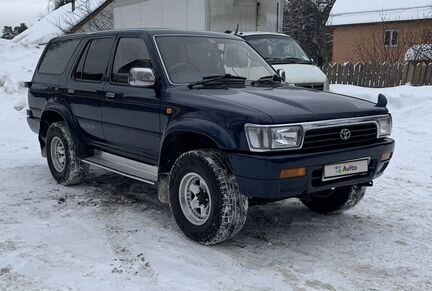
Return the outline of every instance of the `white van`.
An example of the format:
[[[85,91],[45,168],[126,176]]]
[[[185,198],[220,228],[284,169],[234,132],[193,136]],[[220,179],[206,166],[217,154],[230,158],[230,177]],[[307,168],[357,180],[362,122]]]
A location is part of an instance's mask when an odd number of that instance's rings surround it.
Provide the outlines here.
[[[238,33],[237,35],[243,38],[256,50],[277,70],[281,69],[285,71],[286,82],[294,86],[310,88],[318,90],[329,90],[328,80],[326,76],[312,61],[294,39],[287,35],[279,33],[265,32],[252,32],[248,33]]]

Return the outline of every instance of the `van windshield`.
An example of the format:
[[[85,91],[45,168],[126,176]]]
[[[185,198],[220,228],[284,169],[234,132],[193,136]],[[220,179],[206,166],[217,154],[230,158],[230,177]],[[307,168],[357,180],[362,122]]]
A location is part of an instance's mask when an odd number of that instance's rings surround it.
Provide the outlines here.
[[[156,41],[167,73],[171,82],[175,84],[190,83],[199,81],[212,76],[221,76],[226,75],[244,78],[251,81],[257,80],[263,77],[275,75],[276,73],[270,65],[244,41],[240,40],[216,37],[200,36],[157,36]]]
[[[293,63],[310,64],[312,63],[310,59],[300,46],[295,40],[287,36],[257,35],[253,36],[245,37],[246,41],[265,58],[271,64],[288,64]]]

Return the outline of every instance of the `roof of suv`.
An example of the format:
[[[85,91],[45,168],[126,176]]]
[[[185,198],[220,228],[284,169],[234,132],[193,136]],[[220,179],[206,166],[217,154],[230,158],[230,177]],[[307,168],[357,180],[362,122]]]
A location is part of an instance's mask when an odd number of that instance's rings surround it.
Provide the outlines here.
[[[184,30],[180,30],[157,28],[144,28],[140,29],[129,29],[113,30],[97,32],[83,33],[74,34],[63,36],[56,38],[57,39],[69,38],[74,37],[97,36],[105,36],[114,35],[120,33],[146,33],[152,37],[154,36],[167,35],[187,35],[198,36],[219,37],[233,39],[241,39],[240,37],[235,35],[223,33],[215,32],[204,31]]]
[[[281,33],[271,32],[261,32],[257,31],[259,32],[242,32],[238,33],[238,36],[244,37],[251,36],[262,36],[266,35],[275,36],[279,36],[290,37],[289,35]]]

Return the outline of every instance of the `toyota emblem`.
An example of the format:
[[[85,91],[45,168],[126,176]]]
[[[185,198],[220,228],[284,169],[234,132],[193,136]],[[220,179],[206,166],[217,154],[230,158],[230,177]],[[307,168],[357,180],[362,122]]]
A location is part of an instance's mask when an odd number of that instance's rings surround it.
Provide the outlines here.
[[[349,139],[351,136],[351,131],[348,129],[344,129],[342,130],[341,130],[340,134],[340,138],[345,141]]]

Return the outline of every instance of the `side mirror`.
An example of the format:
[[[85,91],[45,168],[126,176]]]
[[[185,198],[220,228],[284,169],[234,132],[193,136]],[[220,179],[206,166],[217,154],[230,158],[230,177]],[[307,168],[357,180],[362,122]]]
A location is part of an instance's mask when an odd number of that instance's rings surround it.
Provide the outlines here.
[[[278,75],[282,78],[285,83],[286,81],[286,74],[284,70],[282,69],[278,69],[277,72]]]
[[[156,81],[154,73],[152,69],[148,68],[132,68],[129,73],[129,83],[131,86],[138,87],[149,87],[154,86]]]

